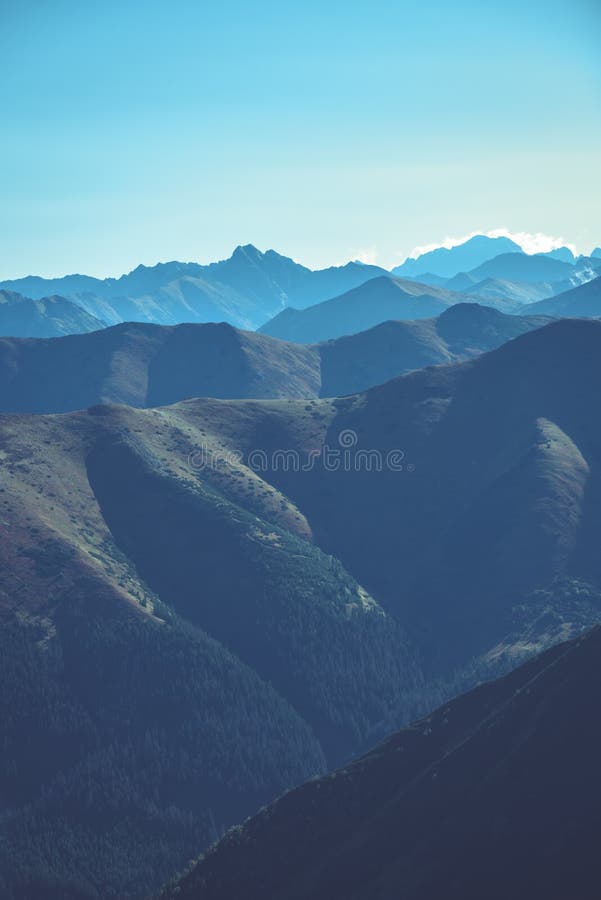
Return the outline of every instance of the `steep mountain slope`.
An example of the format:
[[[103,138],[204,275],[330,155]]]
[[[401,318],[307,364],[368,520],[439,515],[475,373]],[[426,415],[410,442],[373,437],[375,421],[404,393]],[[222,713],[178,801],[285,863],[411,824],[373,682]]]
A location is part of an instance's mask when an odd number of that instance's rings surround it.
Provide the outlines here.
[[[44,413],[67,412],[105,402],[125,403],[138,407],[157,406],[197,396],[207,396],[227,399],[250,398],[309,398],[347,394],[364,389],[421,366],[469,358],[549,321],[543,317],[513,317],[473,304],[451,307],[438,319],[415,322],[387,322],[365,333],[313,346],[286,343],[264,335],[237,331],[227,324],[185,325],[171,327],[140,324],[119,325],[84,336],[73,336],[58,340],[0,339],[0,412],[23,412]]]
[[[545,314],[557,316],[563,316],[595,318],[601,316],[601,276],[577,287],[536,303],[530,304],[520,312],[530,315]]]
[[[225,321],[239,328],[254,329],[275,315],[288,304],[303,307],[337,295],[378,275],[388,274],[378,267],[350,263],[345,266],[313,271],[271,250],[263,253],[251,245],[237,248],[229,259],[205,266],[197,263],[168,262],[151,267],[141,266],[119,278],[95,279],[77,274],[49,280],[32,276],[14,281],[0,283],[0,288],[21,291],[34,298],[58,292],[80,304],[91,314],[111,325],[126,321],[145,322],[168,325],[189,322]]]
[[[597,547],[601,521],[601,425],[596,412],[601,381],[601,321],[561,320],[517,338],[473,361],[421,370],[349,398],[334,400],[244,401],[192,400],[152,411],[106,406],[62,416],[1,417],[0,595],[5,739],[2,767],[2,894],[13,900],[67,896],[144,897],[232,824],[287,787],[336,764],[450,696],[601,619],[601,566]],[[452,345],[452,317],[444,339]]]
[[[426,273],[445,278],[450,278],[461,272],[466,272],[499,255],[513,253],[523,254],[523,250],[520,246],[509,238],[503,237],[492,238],[484,235],[477,235],[450,249],[441,247],[425,253],[415,258],[409,258],[401,265],[392,270],[392,274],[399,277],[420,280],[420,276]]]
[[[287,308],[261,328],[259,332],[283,339],[303,343],[315,343],[363,331],[390,319],[404,319],[409,320],[430,318],[439,314],[451,305],[467,300],[464,295],[436,287],[389,277],[378,277],[344,294],[302,310]]]
[[[234,452],[213,467],[211,455],[228,450],[199,425],[194,404],[149,411],[107,406],[68,416],[3,416],[0,425],[3,480],[0,495],[0,590],[3,739],[0,844],[2,851],[1,893],[8,898],[63,896],[145,897],[221,830],[285,788],[343,759],[422,706],[421,677],[399,627],[340,564],[313,544],[308,522],[289,500],[240,463]],[[256,425],[263,415],[263,405],[240,404],[236,411]],[[229,404],[205,401],[217,420]],[[322,427],[306,412],[307,423]],[[266,404],[276,414],[281,405]]]
[[[18,337],[54,337],[71,334],[79,334],[94,331],[104,327],[104,322],[91,315],[79,306],[63,297],[57,296],[47,296],[37,301],[13,292],[0,290],[0,335],[8,335]]]
[[[327,426],[319,439],[301,429],[294,406],[261,416],[261,425],[252,426],[235,404],[219,408],[219,423],[208,406],[199,406],[205,431],[227,435],[228,445],[243,454],[262,452],[261,475],[294,501],[307,517],[318,545],[341,560],[359,581],[409,628],[430,674],[448,676],[474,659],[513,658],[598,619],[601,572],[595,538],[601,527],[600,465],[601,425],[595,413],[601,381],[601,322],[563,319],[522,336],[471,362],[427,369],[394,380],[355,397],[337,400],[328,409]],[[308,465],[275,465],[274,451],[291,449]]]
[[[492,900],[577,897],[584,900],[597,898],[601,867],[596,845],[601,827],[601,781],[598,776],[598,760],[601,749],[601,722],[596,712],[601,702],[601,631],[598,627],[581,638],[548,651],[506,677],[456,699],[397,735],[363,758],[335,774],[307,784],[284,797],[228,836],[166,896],[190,900],[264,900],[330,900],[335,897],[423,900],[444,896],[456,900]]]

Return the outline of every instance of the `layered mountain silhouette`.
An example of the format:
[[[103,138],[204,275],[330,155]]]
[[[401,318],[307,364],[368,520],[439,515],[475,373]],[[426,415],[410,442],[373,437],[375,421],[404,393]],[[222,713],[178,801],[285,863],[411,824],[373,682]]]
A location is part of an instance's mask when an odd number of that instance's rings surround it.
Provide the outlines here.
[[[601,317],[601,275],[597,278],[577,287],[536,303],[530,304],[522,310],[526,314],[544,314],[562,317],[583,317],[592,318]]]
[[[446,289],[453,290],[478,297],[481,302],[494,301],[497,308],[512,313],[521,312],[521,307],[525,304],[535,302],[554,295],[555,291],[553,284],[549,283],[513,281],[507,279],[487,277],[480,282],[474,274],[461,273],[443,283]]]
[[[453,900],[530,900],[534,897],[596,899],[601,872],[597,843],[601,822],[601,782],[598,776],[601,726],[597,710],[601,701],[601,629],[596,628],[583,637],[550,650],[509,675],[450,702],[337,773],[309,783],[285,796],[231,833],[165,896],[186,900],[264,900],[330,900],[335,897],[422,900],[445,896]]]
[[[119,278],[100,279],[80,274],[51,279],[32,276],[0,283],[0,290],[12,291],[34,300],[59,295],[75,303],[95,319],[109,326],[125,322],[142,322],[166,325],[223,321],[245,330],[253,330],[289,309],[302,310],[347,293],[377,278],[398,276],[448,291],[458,291],[506,312],[518,312],[521,303],[534,302],[569,289],[594,277],[601,268],[601,257],[575,258],[568,247],[530,257],[508,238],[491,238],[481,235],[449,250],[443,247],[406,262],[391,273],[379,267],[356,262],[314,271],[271,249],[264,253],[252,245],[238,246],[229,259],[207,265],[174,261],[150,267],[141,265]],[[407,304],[404,313],[392,313],[384,318],[415,318],[433,316],[454,301],[422,288],[421,293],[430,297],[428,304]],[[326,337],[362,330],[377,323],[372,321],[346,328]],[[406,283],[406,291],[415,296],[417,290]],[[71,330],[76,333],[84,329],[75,322]],[[381,284],[376,290],[386,291]]]
[[[12,291],[0,290],[0,335],[7,335],[19,337],[56,337],[68,334],[81,334],[103,328],[105,323],[90,314],[76,304],[61,296],[47,296],[37,300],[30,299]]]
[[[511,248],[505,250],[500,246],[500,252],[487,255],[472,268],[464,267],[455,268],[450,277],[424,269],[426,262],[420,264],[420,260],[428,258],[428,253],[412,262],[410,268],[415,279],[421,282],[495,301],[497,308],[507,312],[518,312],[521,304],[542,300],[573,288],[594,278],[600,270],[598,258],[594,256],[576,258],[569,248],[564,247],[544,253],[529,255]],[[463,247],[469,250],[468,244],[444,252],[442,259],[449,263],[446,271],[451,271],[450,260],[462,260]],[[491,248],[490,244],[484,243],[484,248]],[[505,300],[505,307],[499,304]],[[395,269],[393,273],[398,274],[399,270]],[[442,251],[433,251],[435,255]],[[457,256],[451,256],[457,250]],[[469,253],[466,258],[469,264]]]
[[[566,283],[572,278],[576,279],[575,284],[585,280],[593,274],[590,270],[596,263],[582,259],[573,264],[560,259],[541,254],[532,255],[509,253],[505,253],[494,257],[469,271],[470,276],[478,281],[488,278],[496,278],[529,283]]]
[[[463,302],[476,302],[477,298],[438,287],[381,275],[346,293],[303,310],[287,308],[258,330],[263,333],[285,340],[301,343],[313,343],[336,338],[365,330],[390,319],[401,319],[410,320],[431,318],[438,315],[450,306]],[[489,305],[495,305],[491,299]]]
[[[126,321],[138,321],[159,324],[179,324],[185,322],[225,321],[238,327],[252,329],[263,323],[287,305],[303,307],[342,293],[385,271],[376,267],[351,262],[345,266],[313,271],[271,250],[263,253],[251,245],[237,248],[228,260],[204,266],[197,263],[170,262],[152,267],[141,266],[119,278],[96,279],[76,274],[55,279],[29,277],[0,284],[0,288],[17,291],[35,299],[55,292],[71,299],[110,325]]]
[[[419,281],[421,275],[428,274],[444,278],[450,278],[460,272],[467,272],[498,255],[513,253],[523,254],[523,250],[520,246],[509,238],[503,237],[492,238],[484,235],[476,235],[464,242],[451,248],[441,247],[425,253],[415,258],[409,258],[401,265],[392,270],[393,275],[404,278],[413,278]]]
[[[321,359],[321,396],[330,397],[359,392],[410,371],[428,366],[465,360],[490,350],[528,331],[541,327],[551,320],[547,317],[510,316],[476,303],[462,303],[450,307],[435,318],[410,321],[387,321],[367,331],[323,343],[318,346]]]
[[[265,335],[239,331],[226,324],[163,326],[131,323],[108,328],[89,335],[74,335],[58,340],[0,339],[0,412],[56,413],[72,411],[104,402],[124,403],[138,407],[159,406],[198,396],[232,399],[311,398],[355,393],[419,367],[470,358],[549,321],[546,317],[507,316],[474,303],[451,307],[436,319],[410,322],[386,322],[369,331],[319,345],[289,344]]]

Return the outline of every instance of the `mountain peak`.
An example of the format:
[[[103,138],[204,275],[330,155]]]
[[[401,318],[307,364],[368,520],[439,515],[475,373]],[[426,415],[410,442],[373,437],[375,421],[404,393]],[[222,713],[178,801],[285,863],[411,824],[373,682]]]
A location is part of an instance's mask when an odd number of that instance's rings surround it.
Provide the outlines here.
[[[407,258],[403,264],[392,270],[393,274],[405,277],[414,277],[426,272],[436,276],[450,278],[461,272],[467,272],[489,260],[503,253],[516,253],[523,254],[522,248],[511,239],[503,236],[494,237],[478,234],[472,236],[462,243],[449,248],[442,246],[431,250],[412,258]]]
[[[232,253],[232,259],[237,259],[244,258],[255,261],[263,258],[264,254],[253,245],[251,244],[247,244],[245,245],[238,245]]]

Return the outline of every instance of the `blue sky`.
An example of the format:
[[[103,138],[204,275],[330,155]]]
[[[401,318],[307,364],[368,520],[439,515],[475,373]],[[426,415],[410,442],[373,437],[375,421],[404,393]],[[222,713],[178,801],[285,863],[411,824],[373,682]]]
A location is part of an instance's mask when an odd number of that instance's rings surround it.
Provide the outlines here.
[[[264,250],[271,246],[313,267],[359,257],[388,266],[400,261],[415,247],[494,228],[560,236],[583,252],[601,243],[601,4],[596,0],[410,2],[307,2],[303,4],[135,0],[0,0],[0,32],[2,36],[0,175],[0,279],[32,273],[58,275],[79,270],[103,276],[168,259],[207,261],[229,255],[235,244],[252,242]]]

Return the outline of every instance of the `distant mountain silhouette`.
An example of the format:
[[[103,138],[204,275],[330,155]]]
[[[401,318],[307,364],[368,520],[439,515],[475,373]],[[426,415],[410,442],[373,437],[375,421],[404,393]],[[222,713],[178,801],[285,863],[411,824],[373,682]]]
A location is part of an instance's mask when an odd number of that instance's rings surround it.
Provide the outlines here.
[[[597,263],[589,259],[581,258],[574,264],[553,258],[547,255],[532,255],[507,253],[498,256],[469,271],[469,275],[476,281],[481,281],[487,278],[494,278],[531,283],[569,283],[572,278],[572,284],[577,284],[594,276],[593,268]]]
[[[104,327],[105,323],[87,312],[76,304],[61,296],[48,296],[35,300],[10,291],[0,290],[0,335],[20,337],[56,337],[69,334],[77,334],[94,331]]]
[[[461,244],[449,249],[441,247],[425,253],[415,258],[409,258],[401,265],[394,268],[392,274],[399,277],[420,280],[420,276],[426,273],[445,278],[450,278],[460,272],[470,271],[490,259],[501,254],[514,253],[522,254],[524,250],[520,246],[509,238],[503,237],[492,238],[484,235],[476,235]]]
[[[276,897],[280,900],[366,900],[428,900],[445,897],[451,900],[530,900],[534,898],[596,900],[601,876],[598,837],[601,830],[601,780],[597,774],[601,743],[601,629],[595,628],[583,637],[553,648],[505,677],[455,699],[333,775],[311,782],[288,794],[231,833],[163,897],[181,900],[263,900]]]
[[[566,247],[559,247],[540,255],[548,257],[572,264],[576,262],[576,258],[570,248]]]
[[[490,277],[480,281],[473,275],[466,273],[461,273],[443,283],[446,289],[453,290],[477,297],[484,302],[490,300],[495,302],[496,307],[506,312],[520,312],[522,304],[534,302],[552,296],[555,292],[554,286],[549,283],[531,283]]]
[[[565,317],[586,317],[594,318],[601,317],[601,275],[593,280],[577,287],[536,303],[532,303],[523,308],[522,312],[529,315],[538,314]]]
[[[20,291],[30,297],[37,298],[53,293],[60,293],[80,304],[89,312],[111,325],[126,321],[138,321],[159,324],[179,324],[185,322],[225,321],[237,327],[254,329],[288,305],[303,307],[342,293],[384,272],[378,267],[349,263],[345,266],[313,271],[271,250],[263,253],[251,245],[236,248],[230,259],[204,266],[197,263],[171,262],[150,267],[140,266],[119,278],[98,279],[77,275],[48,280],[32,276],[0,284],[0,288]]]
[[[601,247],[598,247],[593,250],[591,254],[591,257],[597,259],[601,259]]]
[[[365,330],[390,319],[401,319],[410,320],[428,318],[438,315],[450,306],[467,300],[475,302],[476,298],[441,288],[401,279],[383,276],[371,280],[344,294],[302,310],[287,308],[258,330],[263,333],[286,340],[302,343],[312,343],[331,339]]]
[[[230,325],[150,325],[139,323],[112,326],[88,335],[73,335],[57,340],[0,339],[0,412],[62,413],[108,402],[140,407],[159,406],[194,397],[216,397],[226,399],[268,399],[331,396],[361,391],[399,375],[425,366],[471,358],[550,321],[547,317],[508,316],[474,303],[450,307],[437,319],[424,319],[417,322],[386,322],[368,331],[315,345],[290,344],[261,334],[239,331]]]

